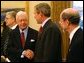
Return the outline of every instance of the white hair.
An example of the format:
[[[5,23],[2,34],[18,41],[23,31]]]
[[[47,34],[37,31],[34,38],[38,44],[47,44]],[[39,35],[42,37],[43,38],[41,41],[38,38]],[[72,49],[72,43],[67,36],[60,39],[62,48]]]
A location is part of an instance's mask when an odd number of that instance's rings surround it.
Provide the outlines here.
[[[27,13],[23,11],[19,11],[16,15],[17,16],[22,15]]]
[[[16,19],[20,16],[26,16],[28,19],[28,16],[26,12],[24,11],[19,11],[18,13],[17,11],[16,18]]]

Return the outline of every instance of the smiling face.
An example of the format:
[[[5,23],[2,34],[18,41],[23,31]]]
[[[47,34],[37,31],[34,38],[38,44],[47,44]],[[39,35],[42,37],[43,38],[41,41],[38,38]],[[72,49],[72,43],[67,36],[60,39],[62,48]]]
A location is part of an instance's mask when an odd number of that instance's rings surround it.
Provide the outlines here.
[[[20,29],[25,30],[23,29],[27,28],[28,24],[28,18],[26,13],[24,12],[19,13],[21,12],[19,12],[16,17],[16,20],[18,25]]]

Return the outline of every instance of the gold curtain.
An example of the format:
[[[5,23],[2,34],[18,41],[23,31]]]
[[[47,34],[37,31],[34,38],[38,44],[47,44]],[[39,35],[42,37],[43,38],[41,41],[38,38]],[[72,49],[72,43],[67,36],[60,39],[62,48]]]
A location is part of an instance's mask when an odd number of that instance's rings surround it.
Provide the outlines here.
[[[29,16],[29,1],[24,2],[26,3],[25,8],[25,10]]]
[[[25,10],[28,16],[28,20],[29,18],[29,1],[25,1]],[[28,21],[29,23],[29,20]]]
[[[54,21],[56,21],[56,23],[59,23],[60,18],[60,14],[64,9],[72,7],[71,6],[71,1],[52,1],[51,3],[52,9],[51,14],[52,12],[51,17],[53,20]],[[67,33],[62,31],[61,27],[59,26],[60,29],[62,33],[62,57],[63,63],[66,59],[66,55],[68,51],[68,45],[69,47],[68,38],[68,34]]]

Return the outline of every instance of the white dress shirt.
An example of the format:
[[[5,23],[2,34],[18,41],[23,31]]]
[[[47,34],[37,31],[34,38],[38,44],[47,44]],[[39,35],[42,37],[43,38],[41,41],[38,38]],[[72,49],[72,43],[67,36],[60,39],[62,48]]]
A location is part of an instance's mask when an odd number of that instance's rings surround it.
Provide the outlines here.
[[[23,31],[24,32],[25,40],[26,41],[28,31],[28,27],[22,31],[23,30],[19,29],[20,31],[20,35]],[[24,55],[23,55],[25,51],[23,51],[21,55],[21,58],[24,58]]]
[[[16,28],[17,26],[17,24],[12,27],[11,28],[12,30]]]
[[[23,30],[19,29],[20,31],[20,35],[23,31],[24,33],[25,39],[26,41],[28,31],[28,27],[22,31]]]
[[[70,45],[71,43],[71,41],[75,33],[80,27],[81,26],[77,26],[70,34],[69,36],[70,40]]]

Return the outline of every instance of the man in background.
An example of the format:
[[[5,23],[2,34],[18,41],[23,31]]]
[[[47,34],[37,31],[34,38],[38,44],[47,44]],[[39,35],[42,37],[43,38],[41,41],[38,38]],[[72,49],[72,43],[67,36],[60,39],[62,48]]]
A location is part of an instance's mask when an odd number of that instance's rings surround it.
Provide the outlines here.
[[[17,25],[16,20],[16,12],[14,11],[10,11],[6,13],[5,22],[6,22],[6,26],[8,26],[11,30],[12,28],[12,30],[16,28]]]
[[[14,11],[9,11],[8,13],[7,11],[5,18],[2,20],[4,20],[2,26],[1,39],[1,56],[3,56],[7,58],[7,48],[9,37],[9,33],[10,35],[11,30],[15,29],[17,25],[16,22],[16,12]]]
[[[63,10],[61,14],[60,15],[60,24],[63,29],[64,30],[68,32],[69,34],[69,39],[70,39],[68,52],[66,60],[68,61],[66,62],[83,62],[83,31],[79,25],[80,17],[79,13],[76,9],[70,8],[66,8],[68,9]]]

